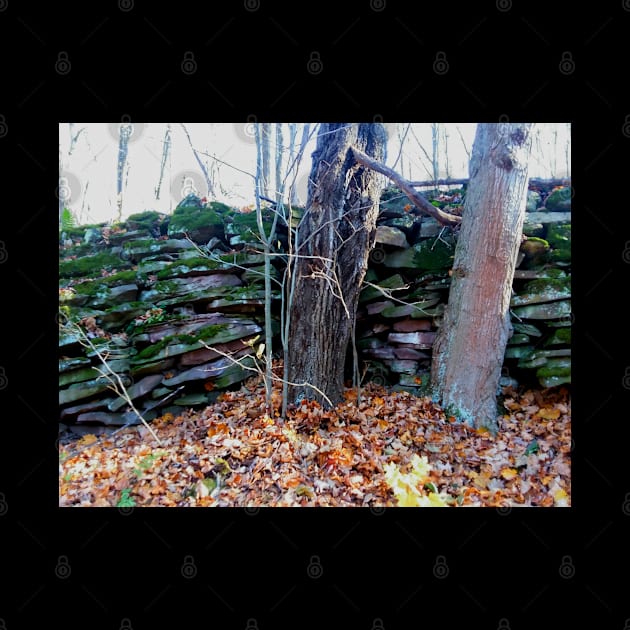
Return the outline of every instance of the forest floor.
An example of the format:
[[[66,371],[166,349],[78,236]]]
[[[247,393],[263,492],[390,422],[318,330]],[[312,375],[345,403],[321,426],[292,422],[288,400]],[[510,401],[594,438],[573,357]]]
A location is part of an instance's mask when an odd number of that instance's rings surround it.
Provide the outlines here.
[[[187,410],[178,415],[166,414],[150,423],[162,444],[158,444],[143,424],[106,436],[88,435],[59,447],[59,506],[169,507],[206,506],[249,507],[286,506],[386,507],[403,506],[507,507],[516,506],[570,506],[571,403],[568,387],[524,391],[504,390],[504,415],[500,417],[498,435],[469,428],[449,416],[429,399],[368,384],[357,401],[357,390],[346,389],[344,401],[329,411],[310,401],[288,411],[286,420],[265,414],[264,387],[259,377],[250,379],[240,390],[222,393],[214,404],[200,411]],[[273,389],[274,408],[280,407],[280,388]]]

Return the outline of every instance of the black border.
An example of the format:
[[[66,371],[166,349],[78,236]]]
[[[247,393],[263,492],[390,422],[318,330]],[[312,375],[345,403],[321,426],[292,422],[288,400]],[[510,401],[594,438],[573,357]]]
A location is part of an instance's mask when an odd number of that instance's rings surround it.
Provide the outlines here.
[[[406,627],[407,620],[456,627],[502,627],[561,627],[589,612],[609,626],[621,628],[630,611],[615,595],[615,568],[626,574],[628,546],[618,539],[630,513],[630,489],[612,468],[625,457],[617,426],[624,418],[626,357],[622,356],[624,310],[608,297],[621,296],[628,268],[623,257],[630,233],[622,227],[625,208],[610,208],[609,182],[621,182],[619,203],[625,207],[624,164],[614,158],[630,144],[623,77],[615,69],[627,67],[628,2],[591,8],[580,16],[572,3],[554,19],[546,12],[521,13],[512,2],[485,3],[475,14],[447,4],[440,16],[390,0],[360,3],[345,16],[338,7],[319,4],[286,9],[251,0],[208,12],[185,2],[161,12],[147,3],[121,1],[105,8],[57,6],[55,22],[35,7],[0,0],[3,58],[9,62],[11,78],[0,106],[0,144],[13,201],[6,211],[16,228],[1,230],[6,262],[0,265],[4,287],[18,287],[19,307],[5,306],[4,330],[17,348],[0,350],[7,386],[0,392],[11,428],[0,498],[0,530],[19,551],[10,581],[17,580],[17,594],[0,605],[0,617],[8,626],[33,626],[42,609],[63,626],[124,627],[126,618],[134,629],[162,622],[220,624],[243,629],[252,618],[261,629],[287,622],[304,627],[338,624],[377,628]],[[57,251],[56,246],[57,122],[71,120],[177,120],[244,121],[253,114],[260,120],[333,120],[492,121],[506,115],[512,120],[573,122],[574,250],[573,428],[574,432],[573,508],[566,510],[513,510],[508,514],[486,509],[451,511],[387,510],[382,514],[361,510],[197,510],[60,510],[57,506],[56,432],[57,386]],[[193,49],[198,71],[190,77],[181,73],[181,60]],[[65,77],[55,72],[60,51],[66,51],[73,67]],[[439,76],[432,68],[438,51],[445,51],[449,72]],[[187,580],[181,570],[186,555],[194,556],[198,573]],[[307,62],[318,51],[323,72],[309,75]],[[58,578],[60,556],[67,556],[71,570],[68,579]],[[442,580],[434,570],[438,556],[444,556],[449,570]],[[568,50],[575,65],[564,75],[560,63]],[[312,570],[314,555],[320,558],[322,573]],[[567,571],[566,555],[576,571]]]

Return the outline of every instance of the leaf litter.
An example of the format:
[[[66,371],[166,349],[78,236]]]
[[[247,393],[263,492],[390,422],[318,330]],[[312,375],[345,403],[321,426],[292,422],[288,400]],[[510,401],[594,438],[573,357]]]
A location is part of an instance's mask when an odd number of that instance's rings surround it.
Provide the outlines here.
[[[461,507],[570,507],[571,402],[567,387],[520,391],[505,387],[503,394],[504,415],[500,416],[497,436],[458,423],[430,399],[368,383],[357,400],[357,390],[345,389],[345,400],[329,411],[312,400],[290,408],[285,419],[267,414],[262,381],[256,376],[238,390],[222,392],[215,403],[202,410],[184,410],[179,416],[167,413],[150,423],[161,441],[159,446],[142,424],[99,438],[89,434],[59,447],[59,506],[270,507],[327,506],[340,507],[446,506]],[[273,388],[274,409],[280,408],[281,389]]]

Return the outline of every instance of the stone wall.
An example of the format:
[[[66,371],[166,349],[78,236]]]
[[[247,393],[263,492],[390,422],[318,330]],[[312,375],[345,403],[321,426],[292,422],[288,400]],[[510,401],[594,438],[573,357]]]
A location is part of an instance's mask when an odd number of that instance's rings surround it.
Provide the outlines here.
[[[71,325],[61,328],[59,340],[60,419],[65,424],[118,426],[139,421],[99,372],[104,367],[98,355],[104,356],[111,370],[120,376],[136,406],[147,420],[169,411],[211,403],[219,391],[250,377],[252,373],[226,359],[221,352],[241,358],[251,367],[253,348],[246,343],[262,333],[264,326],[263,257],[255,251],[258,245],[256,214],[240,212],[219,203],[202,204],[198,198],[189,195],[170,217],[151,211],[133,215],[118,226],[98,225],[67,229],[62,235],[60,249],[60,321],[79,322],[94,348],[90,348]],[[427,384],[432,345],[446,304],[456,235],[431,218],[417,215],[401,191],[389,188],[383,193],[376,237],[358,313],[357,338],[364,377],[418,392]],[[514,332],[506,352],[504,383],[529,371],[544,387],[570,381],[570,200],[565,189],[548,194],[546,190],[530,191],[524,240],[515,277],[512,313]],[[461,212],[463,190],[434,195],[433,203],[453,213]],[[274,258],[273,275],[279,278],[284,262],[281,255]],[[280,230],[276,244],[280,253],[286,245],[286,234]],[[279,293],[274,289],[274,312],[277,316]],[[265,224],[268,228],[272,216],[266,211]]]

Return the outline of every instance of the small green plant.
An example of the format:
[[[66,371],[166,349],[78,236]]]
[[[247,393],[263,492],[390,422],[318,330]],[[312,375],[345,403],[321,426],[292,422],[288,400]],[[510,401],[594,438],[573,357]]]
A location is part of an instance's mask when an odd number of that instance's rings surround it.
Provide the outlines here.
[[[130,488],[126,488],[122,490],[120,498],[115,507],[135,507],[136,504],[134,499],[130,496],[131,490]]]
[[[76,222],[74,217],[70,209],[65,206],[62,211],[61,223],[62,231],[68,231],[75,227]]]
[[[158,453],[151,453],[143,458],[139,463],[137,468],[134,468],[134,472],[139,478],[145,472],[150,469],[153,464],[159,455]]]

